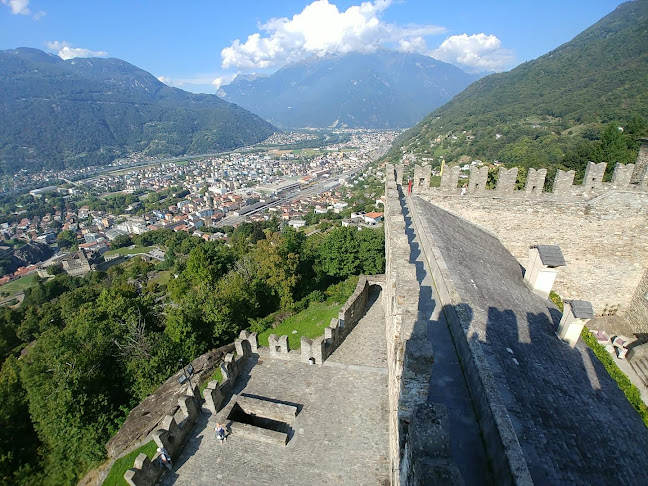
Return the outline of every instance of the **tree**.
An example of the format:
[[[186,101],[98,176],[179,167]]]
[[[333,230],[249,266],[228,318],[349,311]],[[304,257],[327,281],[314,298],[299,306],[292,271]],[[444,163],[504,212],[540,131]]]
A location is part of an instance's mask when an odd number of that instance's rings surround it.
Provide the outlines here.
[[[77,239],[76,238],[76,233],[71,230],[64,230],[58,234],[57,239],[59,247],[64,248],[68,248],[76,244]]]
[[[352,227],[339,227],[330,232],[327,237],[322,243],[320,247],[320,255],[322,268],[327,275],[343,278],[356,274],[360,266],[358,243],[356,237],[357,229]]]
[[[110,249],[118,249],[120,248],[129,246],[133,244],[132,240],[130,236],[131,235],[120,235],[114,239],[111,243],[110,247],[112,248]]]

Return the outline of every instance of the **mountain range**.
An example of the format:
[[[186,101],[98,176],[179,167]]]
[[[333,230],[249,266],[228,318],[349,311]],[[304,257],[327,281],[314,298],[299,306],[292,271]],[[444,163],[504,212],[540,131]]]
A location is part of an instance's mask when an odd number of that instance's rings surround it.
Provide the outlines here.
[[[468,74],[457,67],[420,54],[398,52],[383,49],[371,54],[353,53],[320,57],[315,56],[298,63],[288,65],[269,76],[239,76],[230,84],[220,88],[218,94],[226,100],[240,105],[282,128],[326,127],[373,128],[398,128],[411,127],[434,108],[441,106],[479,77],[474,74]]]
[[[648,0],[639,0],[625,3],[568,42],[535,60],[522,64],[509,72],[490,75],[475,82],[451,101],[431,113],[397,140],[388,155],[391,160],[400,160],[403,153],[411,153],[438,166],[443,158],[447,163],[478,158],[488,162],[498,160],[510,165],[572,169],[582,172],[587,160],[613,162],[630,162],[635,157],[638,138],[646,135],[646,114],[648,110]],[[623,128],[622,137],[612,137],[621,147],[611,151],[605,151],[604,133],[611,123],[616,128],[607,134],[613,135],[617,127]]]
[[[33,48],[20,48],[0,51],[0,172],[9,173],[22,169],[81,167],[105,164],[116,158],[134,153],[167,156],[224,151],[261,141],[277,130],[272,125],[240,107],[224,101],[215,95],[194,94],[166,86],[149,73],[122,60],[97,58],[63,60],[57,56]]]

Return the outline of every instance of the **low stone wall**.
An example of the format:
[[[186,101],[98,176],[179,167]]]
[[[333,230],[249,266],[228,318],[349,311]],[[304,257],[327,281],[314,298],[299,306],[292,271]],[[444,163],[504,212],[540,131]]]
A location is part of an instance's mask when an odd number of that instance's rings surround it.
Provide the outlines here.
[[[177,402],[185,418],[178,424],[174,416],[168,415],[164,418],[162,426],[151,435],[159,448],[165,448],[173,460],[178,457],[193,427],[200,412],[197,397],[197,390],[193,389],[194,395],[186,395],[179,398]],[[154,486],[163,471],[163,467],[159,460],[159,454],[155,455],[152,461],[144,454],[139,454],[133,467],[124,474],[124,478],[130,486]]]
[[[181,387],[177,380],[182,372],[178,372],[171,377],[159,388],[144,400],[130,412],[126,420],[118,432],[110,439],[106,445],[108,457],[113,458],[119,457],[131,449],[134,444],[144,443],[153,431],[157,429],[166,415],[174,415],[178,408],[177,402]],[[225,357],[227,353],[231,353],[234,349],[234,345],[230,344],[208,352],[191,362],[196,377],[191,379],[195,382],[204,381]]]
[[[220,383],[215,380],[208,383],[204,391],[205,408],[213,414],[217,413],[222,407],[224,401],[231,389],[253,349],[257,351],[256,338],[256,333],[249,334],[247,331],[241,331],[240,336],[235,342],[237,353],[236,357],[230,353],[226,355],[224,360],[220,365],[222,380]]]
[[[383,301],[386,323],[389,412],[389,445],[391,468],[391,484],[397,485],[442,484],[462,484],[459,471],[451,458],[448,442],[447,421],[438,418],[445,415],[445,409],[441,404],[427,404],[429,384],[434,362],[433,349],[427,334],[428,321],[424,315],[418,311],[420,290],[415,267],[410,261],[411,251],[406,233],[395,174],[392,166],[387,166],[385,214],[386,248],[386,272],[383,286]]]
[[[361,275],[354,291],[339,312],[338,318],[333,318],[330,324],[324,330],[324,335],[313,339],[302,337],[300,351],[291,350],[287,335],[278,336],[274,334],[269,335],[269,344],[268,348],[257,347],[255,352],[276,359],[295,360],[317,364],[322,364],[337,348],[354,328],[364,314],[367,306],[370,283],[370,279],[378,285],[385,276],[368,276]],[[254,340],[254,346],[257,346],[256,334]]]
[[[415,198],[411,198],[411,204],[413,221],[420,240],[423,252],[428,263],[438,299],[450,328],[464,371],[477,413],[486,448],[497,484],[512,484],[521,485],[532,484],[531,477],[520,445],[507,411],[497,387],[491,370],[487,363],[477,336],[472,330],[469,309],[462,302],[442,256],[425,224],[418,215],[419,209]]]

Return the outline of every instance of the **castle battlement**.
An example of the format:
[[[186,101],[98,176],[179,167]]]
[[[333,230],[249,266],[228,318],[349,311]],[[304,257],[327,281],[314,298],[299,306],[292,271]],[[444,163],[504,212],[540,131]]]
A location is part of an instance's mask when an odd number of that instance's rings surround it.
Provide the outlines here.
[[[459,182],[462,171],[458,165],[447,169],[442,173],[440,187],[431,187],[431,167],[416,165],[412,182],[413,192],[419,194],[469,195],[475,196],[558,199],[562,200],[577,199],[588,200],[610,191],[628,191],[648,193],[648,171],[643,170],[642,165],[616,163],[611,182],[602,182],[608,165],[604,162],[600,163],[588,162],[582,184],[574,184],[575,171],[557,170],[553,183],[552,191],[548,192],[544,190],[548,169],[528,169],[524,189],[516,189],[519,168],[499,168],[495,186],[492,190],[487,187],[489,172],[489,166],[471,167],[468,182],[465,187],[459,187]],[[404,169],[401,163],[396,169],[397,181],[401,185]]]

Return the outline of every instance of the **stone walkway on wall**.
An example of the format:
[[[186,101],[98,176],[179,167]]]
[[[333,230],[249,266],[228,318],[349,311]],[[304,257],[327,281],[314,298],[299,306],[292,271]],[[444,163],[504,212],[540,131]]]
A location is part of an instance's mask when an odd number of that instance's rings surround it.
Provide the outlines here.
[[[428,398],[429,403],[441,403],[447,407],[450,428],[449,433],[452,458],[459,469],[466,485],[484,485],[493,484],[488,463],[472,401],[445,317],[441,311],[441,306],[437,305],[434,293],[434,286],[425,257],[421,250],[419,238],[416,234],[406,201],[402,199],[402,205],[411,252],[410,260],[416,267],[417,278],[420,284],[419,310],[423,312],[429,321],[428,335],[433,347],[435,360],[432,372]]]
[[[426,201],[415,197],[411,209],[417,211],[425,228],[434,239],[463,302],[468,305],[471,316],[470,330],[479,341],[513,425],[535,484],[648,484],[648,430],[621,391],[589,348],[580,340],[574,350],[559,340],[555,334],[561,315],[552,303],[530,292],[523,282],[522,269],[517,261],[494,236]]]
[[[337,352],[333,366],[309,365],[301,362],[252,357],[236,382],[234,392],[298,404],[301,409],[292,426],[294,434],[286,446],[265,443],[232,434],[224,445],[217,444],[213,428],[214,418],[202,414],[190,440],[171,472],[165,475],[159,484],[163,486],[266,485],[362,485],[383,486],[389,484],[387,375],[380,370],[386,360],[385,327],[380,298],[374,292],[371,307]],[[373,352],[365,353],[368,345]]]
[[[325,362],[325,366],[344,366],[373,368],[378,372],[387,373],[387,348],[384,315],[381,298],[382,294],[379,286],[371,286],[369,292],[369,308],[351,333],[345,340],[331,355]]]

